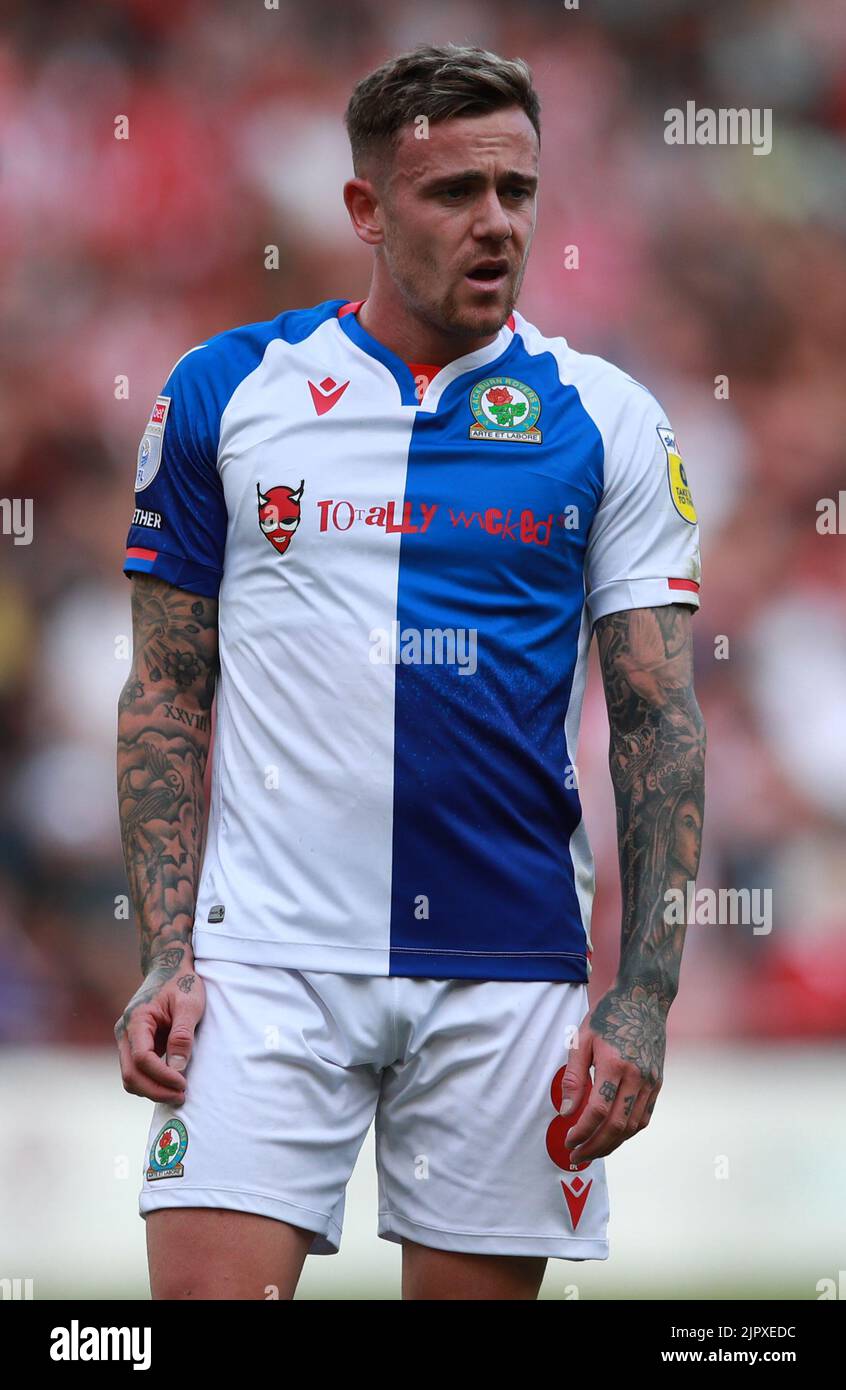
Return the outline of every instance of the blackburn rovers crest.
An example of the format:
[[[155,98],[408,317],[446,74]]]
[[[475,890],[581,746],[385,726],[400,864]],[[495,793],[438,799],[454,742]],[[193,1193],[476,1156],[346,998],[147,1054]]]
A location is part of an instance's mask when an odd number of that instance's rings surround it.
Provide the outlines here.
[[[147,1181],[169,1178],[181,1178],[184,1174],[183,1160],[188,1144],[187,1128],[180,1119],[171,1119],[159,1132],[151,1147],[149,1157],[149,1165],[146,1171]]]
[[[516,379],[499,375],[479,381],[471,391],[469,402],[475,421],[469,428],[470,439],[501,440],[531,443],[541,443],[542,433],[536,424],[541,411],[541,403],[537,394],[530,386]]]

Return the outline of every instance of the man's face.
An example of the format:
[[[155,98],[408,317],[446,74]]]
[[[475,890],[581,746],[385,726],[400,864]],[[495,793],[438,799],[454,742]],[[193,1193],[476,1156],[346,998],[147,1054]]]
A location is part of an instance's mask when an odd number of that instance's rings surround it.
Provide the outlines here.
[[[480,336],[497,332],[509,317],[519,294],[535,226],[539,143],[532,124],[520,107],[513,107],[480,116],[453,118],[430,125],[428,139],[416,139],[413,124],[401,130],[389,174],[379,186],[383,234],[382,250],[392,278],[414,312],[440,331],[463,336]]]

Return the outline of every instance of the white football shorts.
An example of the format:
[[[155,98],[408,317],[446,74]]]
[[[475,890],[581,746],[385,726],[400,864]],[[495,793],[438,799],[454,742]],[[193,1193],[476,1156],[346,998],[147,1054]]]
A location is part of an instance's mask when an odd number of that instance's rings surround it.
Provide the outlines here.
[[[559,1115],[561,1078],[569,1047],[588,1008],[587,985],[575,982],[445,980],[334,974],[200,958],[194,963],[205,984],[207,1002],[186,1074],[188,1098],[180,1108],[156,1103],[144,1161],[140,1214],[163,1207],[213,1207],[261,1214],[315,1231],[311,1254],[336,1253],[341,1240],[346,1186],[369,1126],[375,1117],[379,1200],[378,1235],[447,1250],[574,1259],[607,1259],[608,1200],[604,1159],[574,1167],[562,1140],[576,1117]]]

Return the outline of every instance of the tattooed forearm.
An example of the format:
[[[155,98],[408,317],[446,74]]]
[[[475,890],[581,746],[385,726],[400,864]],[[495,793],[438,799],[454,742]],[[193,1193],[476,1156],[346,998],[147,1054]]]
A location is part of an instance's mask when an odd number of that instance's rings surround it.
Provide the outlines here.
[[[147,575],[134,575],[132,604],[134,641],[133,664],[119,700],[117,766],[118,799],[124,857],[130,890],[140,928],[142,970],[146,975],[154,963],[158,969],[176,943],[188,944],[194,916],[204,814],[203,778],[209,749],[210,715],[218,668],[217,601],[184,591]]]
[[[596,1010],[600,1027],[649,1070],[654,1066],[657,1043],[655,1029],[677,994],[685,925],[666,922],[666,890],[684,887],[698,872],[704,804],[705,727],[694,693],[690,611],[679,604],[610,614],[597,622],[597,635],[611,729],[610,764],[615,793],[623,906],[621,958],[617,986]]]
[[[171,703],[164,703],[163,708],[163,714],[165,718],[185,724],[202,732],[210,730],[210,716],[194,711],[190,711]]]

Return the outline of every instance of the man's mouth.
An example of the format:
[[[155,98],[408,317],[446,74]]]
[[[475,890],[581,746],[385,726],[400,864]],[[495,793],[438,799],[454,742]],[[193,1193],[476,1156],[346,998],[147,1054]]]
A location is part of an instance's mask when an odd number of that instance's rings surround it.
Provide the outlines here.
[[[508,263],[506,259],[482,261],[465,273],[465,278],[476,287],[492,290],[502,285],[508,276]]]

